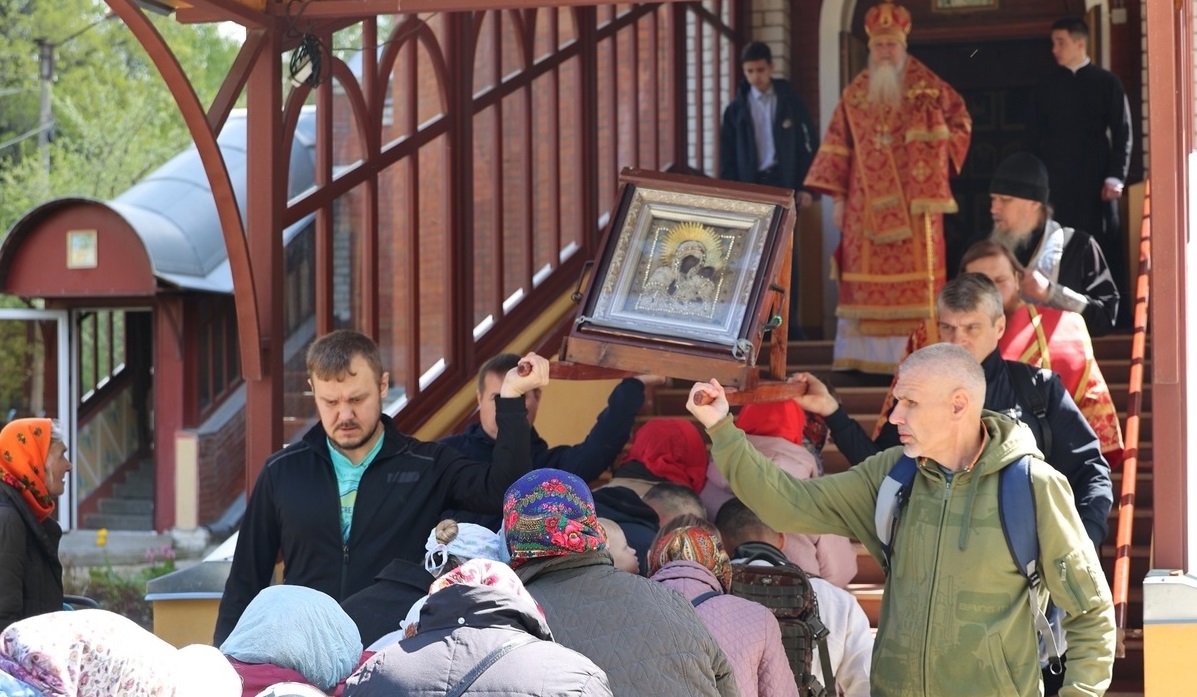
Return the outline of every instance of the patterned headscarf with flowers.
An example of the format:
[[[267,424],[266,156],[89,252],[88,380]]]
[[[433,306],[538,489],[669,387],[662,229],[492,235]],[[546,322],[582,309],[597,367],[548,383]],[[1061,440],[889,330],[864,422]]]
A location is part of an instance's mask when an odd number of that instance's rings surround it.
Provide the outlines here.
[[[575,475],[562,471],[548,468],[531,471],[509,486],[504,498],[503,514],[507,548],[510,553],[512,568],[517,568],[530,559],[558,556],[607,549],[606,538],[597,520],[593,498],[585,482]]]
[[[650,577],[667,563],[674,561],[689,561],[698,563],[710,570],[719,581],[725,593],[730,589],[732,577],[732,566],[729,556],[724,549],[718,536],[702,528],[694,526],[678,528],[665,532],[654,543],[648,555],[648,569]]]
[[[51,442],[51,420],[44,418],[24,418],[8,422],[0,432],[0,480],[16,489],[22,496],[31,511],[39,522],[49,517],[55,506],[54,500],[47,492],[44,470]]]

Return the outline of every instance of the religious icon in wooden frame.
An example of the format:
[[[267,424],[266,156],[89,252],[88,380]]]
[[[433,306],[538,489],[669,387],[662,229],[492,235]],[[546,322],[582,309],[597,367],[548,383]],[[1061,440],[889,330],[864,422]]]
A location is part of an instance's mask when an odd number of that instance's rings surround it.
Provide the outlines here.
[[[785,285],[776,283],[783,259],[788,260],[794,220],[793,195],[785,190],[748,186],[681,175],[625,170],[616,210],[608,226],[563,357],[573,362],[694,379],[717,377],[736,387],[746,384],[748,371],[756,366],[764,332],[775,316],[785,317]]]

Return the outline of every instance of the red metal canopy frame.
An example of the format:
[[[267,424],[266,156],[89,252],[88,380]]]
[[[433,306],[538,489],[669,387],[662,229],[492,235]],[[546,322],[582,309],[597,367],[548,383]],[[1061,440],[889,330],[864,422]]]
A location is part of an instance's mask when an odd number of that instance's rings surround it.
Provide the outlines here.
[[[367,231],[379,227],[379,175],[405,156],[418,165],[420,148],[439,138],[452,144],[445,150],[449,171],[469,178],[473,140],[470,121],[540,78],[581,52],[590,57],[575,64],[582,97],[579,129],[589,135],[599,129],[594,116],[618,125],[623,115],[643,118],[654,110],[659,123],[625,132],[617,125],[602,147],[589,140],[579,144],[575,168],[586,196],[577,202],[577,220],[595,228],[603,210],[603,170],[613,179],[619,163],[662,169],[688,166],[686,127],[699,132],[715,127],[723,98],[735,85],[722,71],[725,63],[735,75],[734,52],[742,7],[736,0],[713,0],[700,4],[593,6],[572,0],[414,0],[295,0],[288,2],[201,0],[157,2],[174,7],[177,21],[188,23],[231,21],[245,26],[247,38],[211,104],[203,105],[178,59],[135,0],[105,0],[138,39],[166,82],[194,141],[213,192],[233,278],[242,372],[246,382],[246,484],[251,489],[265,459],[283,443],[284,254],[281,229],[315,212],[317,264],[332,264],[333,202],[358,190],[366,193],[359,223]],[[520,48],[527,67],[522,75],[508,76],[481,98],[473,94],[469,82],[451,79],[442,57],[472,56],[483,22],[468,12],[447,15],[440,48],[428,50],[441,102],[456,114],[439,129],[414,129],[400,147],[382,148],[379,132],[388,86],[377,71],[395,64],[401,41],[388,41],[381,51],[362,50],[359,80],[342,60],[329,56],[325,79],[317,90],[316,190],[289,204],[287,197],[288,148],[300,111],[313,89],[303,85],[284,96],[283,53],[297,47],[296,15],[302,11],[302,30],[330,47],[335,31],[362,22],[362,47],[379,46],[377,15],[511,9],[511,21],[527,43]],[[449,300],[448,312],[466,319],[440,333],[445,357],[460,371],[476,369],[478,353],[502,350],[498,334],[470,338],[468,321],[480,302],[491,302],[513,324],[530,321],[544,307],[529,301],[509,312],[503,302],[511,266],[524,267],[518,282],[546,297],[571,287],[597,239],[581,238],[581,252],[559,263],[549,280],[534,280],[533,216],[527,212],[526,249],[520,258],[503,260],[503,243],[496,247],[495,271],[476,281],[484,300],[474,298],[474,280]],[[243,220],[216,138],[243,91],[248,101],[247,194]],[[532,36],[522,24],[535,21],[536,8],[572,6],[577,45],[561,49],[561,63],[535,57]],[[361,142],[362,161],[333,176],[333,79],[339,84]],[[610,78],[631,80],[631,102],[620,106],[613,100],[600,102],[598,71],[615,76],[622,68],[613,49],[598,64],[594,47],[606,40],[614,48],[616,35],[631,41],[632,61],[640,70]],[[417,338],[398,369],[406,378],[407,393],[451,393],[446,385],[415,385],[423,370],[420,344],[421,324],[405,327]],[[467,235],[449,240],[450,281],[472,277],[476,242]],[[379,285],[379,235],[366,233],[360,243],[359,288]],[[412,317],[420,302],[418,266],[410,258],[392,271],[402,279],[400,311]],[[334,329],[330,273],[316,273],[316,334]],[[472,203],[470,185],[446,198],[449,229],[468,229]],[[366,292],[357,300],[358,328],[372,337],[380,334],[379,298]],[[657,84],[661,71],[684,70],[688,51],[713,58],[714,70],[698,64],[692,87],[683,78]],[[425,48],[435,43],[426,24],[411,15],[401,22]],[[535,139],[530,115],[511,137]],[[523,156],[522,175],[531,183],[533,154]],[[696,143],[700,166],[710,167],[715,159]],[[522,205],[533,202],[532,184],[524,183]],[[419,421],[406,409],[399,425],[410,427]],[[508,126],[493,107],[498,138]],[[552,214],[563,223],[566,207],[555,202]],[[715,31],[706,33],[686,34],[700,25]],[[495,173],[492,184],[502,191],[502,177]],[[522,109],[532,112],[532,97],[526,97]],[[639,92],[654,93],[642,106]],[[558,232],[557,253],[567,245]],[[409,180],[404,196],[417,194]],[[494,218],[502,222],[503,199]],[[703,99],[703,84],[715,100]]]

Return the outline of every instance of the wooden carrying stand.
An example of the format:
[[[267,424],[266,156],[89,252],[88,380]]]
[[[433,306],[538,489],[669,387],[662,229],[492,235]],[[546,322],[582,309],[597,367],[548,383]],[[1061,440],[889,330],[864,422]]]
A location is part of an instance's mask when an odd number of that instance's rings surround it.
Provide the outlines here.
[[[574,294],[580,308],[551,375],[563,379],[597,379],[649,373],[698,382],[715,378],[726,387],[732,404],[789,399],[805,391],[805,383],[786,383],[791,256],[796,214],[792,190],[626,168],[621,174],[616,208],[604,233],[585,291]]]

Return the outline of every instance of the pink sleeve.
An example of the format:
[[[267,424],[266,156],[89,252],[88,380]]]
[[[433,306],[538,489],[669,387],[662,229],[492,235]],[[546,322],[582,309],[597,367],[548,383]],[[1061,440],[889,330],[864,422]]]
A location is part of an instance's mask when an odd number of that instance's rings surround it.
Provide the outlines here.
[[[818,560],[819,576],[830,583],[844,589],[856,575],[858,570],[857,559],[855,547],[849,539],[843,536],[827,534],[818,536],[815,541],[816,555]]]
[[[782,551],[787,559],[811,575],[822,576],[816,544],[818,536],[793,533],[785,533]]]

